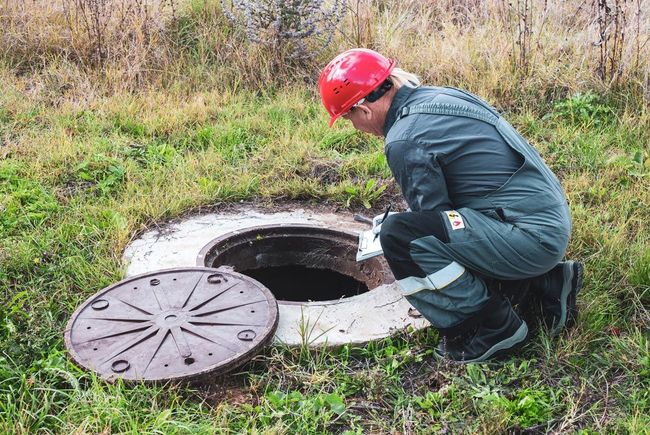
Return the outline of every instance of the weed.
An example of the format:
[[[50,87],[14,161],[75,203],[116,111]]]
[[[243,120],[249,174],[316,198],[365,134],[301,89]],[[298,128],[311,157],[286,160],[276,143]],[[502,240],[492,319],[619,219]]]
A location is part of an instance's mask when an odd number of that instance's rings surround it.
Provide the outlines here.
[[[590,91],[583,93],[577,93],[568,99],[555,103],[552,115],[560,117],[576,125],[597,125],[605,123],[612,122],[614,118],[614,114],[611,108],[601,102],[601,98],[596,94]]]
[[[133,143],[123,149],[124,156],[133,159],[143,165],[148,166],[165,165],[171,163],[177,154],[175,148],[166,142],[158,141],[154,141],[146,145],[142,145],[137,143]]]
[[[436,419],[440,417],[442,413],[442,409],[446,401],[443,395],[439,390],[435,392],[427,392],[425,396],[415,397],[414,399],[418,406],[424,411],[428,413],[432,418]]]
[[[129,136],[134,139],[141,139],[148,135],[147,129],[145,125],[139,122],[128,116],[125,116],[119,113],[114,119],[114,127],[120,132],[124,134]]]
[[[516,396],[507,404],[506,409],[516,418],[516,422],[523,427],[529,427],[534,425],[548,423],[552,414],[552,399],[549,393],[543,390],[525,389],[517,392]]]
[[[118,160],[111,158],[101,154],[95,154],[91,159],[83,161],[76,166],[75,171],[75,177],[79,180],[94,184],[96,189],[103,195],[107,195],[117,190],[123,183],[126,177],[126,169],[120,164]]]
[[[632,155],[624,154],[613,155],[608,161],[609,164],[624,169],[629,176],[637,178],[647,177],[650,176],[650,157],[647,157],[642,150],[636,150]]]
[[[361,203],[364,207],[368,209],[372,208],[372,203],[381,197],[382,193],[386,190],[387,186],[386,184],[378,184],[376,180],[371,178],[361,185],[349,185],[345,187],[345,192],[347,196],[346,201],[346,205],[348,208],[353,200]]]

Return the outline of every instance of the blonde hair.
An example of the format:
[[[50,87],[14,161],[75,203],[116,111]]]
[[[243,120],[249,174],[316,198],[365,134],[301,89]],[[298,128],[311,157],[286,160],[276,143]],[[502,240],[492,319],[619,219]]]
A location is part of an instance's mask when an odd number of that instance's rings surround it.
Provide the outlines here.
[[[391,73],[389,77],[391,79],[394,88],[398,89],[405,85],[412,86],[420,86],[421,82],[418,76],[403,70],[403,69],[395,67]]]

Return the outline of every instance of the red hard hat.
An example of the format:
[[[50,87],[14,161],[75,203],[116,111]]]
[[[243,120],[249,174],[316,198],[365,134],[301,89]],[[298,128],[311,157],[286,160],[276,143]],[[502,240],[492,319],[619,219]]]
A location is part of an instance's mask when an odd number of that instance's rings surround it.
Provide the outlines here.
[[[374,90],[389,76],[395,66],[395,61],[387,58],[372,50],[359,48],[349,50],[336,56],[322,71],[318,83],[320,93],[323,104],[330,115],[330,128],[337,118],[349,110],[355,104]]]

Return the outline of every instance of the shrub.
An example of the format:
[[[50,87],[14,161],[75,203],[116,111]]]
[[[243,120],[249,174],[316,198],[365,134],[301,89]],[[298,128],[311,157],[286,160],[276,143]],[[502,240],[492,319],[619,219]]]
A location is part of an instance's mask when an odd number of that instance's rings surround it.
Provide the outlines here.
[[[338,24],[342,19],[345,8],[345,0],[333,0],[328,7],[323,0],[233,0],[229,2],[221,0],[223,11],[225,15],[232,24],[244,30],[248,39],[253,43],[263,45],[279,55],[276,59],[276,67],[288,62],[300,66],[312,59],[324,48],[330,43]]]

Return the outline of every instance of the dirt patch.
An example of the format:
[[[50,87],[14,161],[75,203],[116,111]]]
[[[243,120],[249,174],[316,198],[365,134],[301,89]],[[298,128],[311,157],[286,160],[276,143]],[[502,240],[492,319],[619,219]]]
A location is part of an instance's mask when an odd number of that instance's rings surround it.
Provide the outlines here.
[[[253,394],[246,381],[247,375],[244,373],[240,374],[232,374],[219,376],[204,382],[199,385],[198,395],[199,399],[206,402],[211,406],[215,407],[222,403],[233,405],[250,404],[254,406],[257,404],[258,400],[257,396]]]
[[[75,180],[67,182],[63,185],[57,188],[55,193],[57,197],[60,201],[66,201],[77,195],[90,191],[93,188],[94,184],[90,182],[86,181],[78,181]]]
[[[339,161],[314,161],[305,169],[303,174],[297,174],[300,176],[317,180],[321,184],[339,184],[343,179],[339,171],[340,163]]]
[[[401,377],[401,384],[405,392],[412,395],[423,395],[431,391],[437,391],[449,383],[448,378],[442,375],[443,372],[448,374],[451,371],[459,370],[459,367],[445,364],[441,371],[441,364],[433,357],[420,363],[415,363],[406,368]]]

